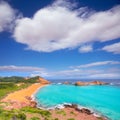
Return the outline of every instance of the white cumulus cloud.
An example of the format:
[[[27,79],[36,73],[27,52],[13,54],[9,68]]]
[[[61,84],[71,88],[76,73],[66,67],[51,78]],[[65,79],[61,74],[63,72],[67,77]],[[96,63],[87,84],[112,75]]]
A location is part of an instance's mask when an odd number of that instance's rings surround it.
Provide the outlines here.
[[[34,14],[32,18],[25,17],[17,21],[16,27],[14,33],[14,37],[17,42],[25,44],[29,47],[26,48],[29,49],[41,52],[50,52],[66,48],[71,49],[81,46],[87,43],[88,44],[92,43],[96,41],[102,42],[111,40],[120,37],[120,23],[119,25],[120,17],[120,5],[112,8],[112,9],[105,11],[97,12],[89,10],[86,8],[81,8],[72,10],[69,6],[70,2],[65,2],[61,1],[63,2],[54,3],[50,6],[45,7],[39,10]],[[93,48],[89,48],[89,50],[92,49]]]
[[[16,12],[8,3],[1,1],[0,2],[0,32],[4,31],[5,30],[9,30],[12,29],[10,28],[14,26],[12,26],[14,19],[15,21],[15,16]]]
[[[93,49],[92,45],[84,45],[79,48],[79,52],[84,53],[90,52],[94,50]]]
[[[106,51],[108,52],[111,52],[115,54],[120,54],[120,42],[116,43],[115,43],[111,45],[110,45],[105,46],[101,49]]]

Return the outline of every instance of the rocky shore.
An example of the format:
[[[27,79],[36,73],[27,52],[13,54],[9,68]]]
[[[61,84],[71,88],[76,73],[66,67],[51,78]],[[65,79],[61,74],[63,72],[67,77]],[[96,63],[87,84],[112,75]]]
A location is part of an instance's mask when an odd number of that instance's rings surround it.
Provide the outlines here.
[[[71,104],[73,105],[64,105],[64,108],[60,109],[58,108],[51,110],[50,111],[54,117],[60,118],[58,119],[61,120],[66,120],[70,118],[74,120],[106,120],[108,119],[102,116],[95,116],[93,112],[92,113],[89,109],[85,108],[81,108],[80,110],[76,104]]]
[[[93,116],[99,119],[103,120],[107,120],[107,118],[102,116],[96,115],[96,116],[93,114],[95,113],[90,110],[86,108],[79,108],[78,105],[74,104],[70,104],[72,105],[64,105],[66,109],[68,108],[72,108],[73,109],[79,113],[81,113],[85,114],[89,116]]]

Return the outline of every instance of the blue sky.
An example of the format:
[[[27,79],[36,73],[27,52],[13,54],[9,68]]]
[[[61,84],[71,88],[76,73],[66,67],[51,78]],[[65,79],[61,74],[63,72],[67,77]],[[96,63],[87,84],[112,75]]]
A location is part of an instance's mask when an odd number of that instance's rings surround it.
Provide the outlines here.
[[[61,79],[65,78],[69,79],[73,78],[88,79],[120,79],[120,22],[120,0],[56,0],[30,0],[32,1],[24,0],[5,0],[0,1],[0,76],[34,76],[39,75],[46,78],[52,79],[61,78]]]

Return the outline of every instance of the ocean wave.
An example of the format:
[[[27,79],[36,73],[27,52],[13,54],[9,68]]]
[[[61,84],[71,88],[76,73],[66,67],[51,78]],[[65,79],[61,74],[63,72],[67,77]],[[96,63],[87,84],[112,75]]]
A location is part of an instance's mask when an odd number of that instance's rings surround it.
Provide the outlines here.
[[[63,83],[58,83],[56,84],[61,85]]]
[[[120,83],[116,83],[112,82],[108,85],[116,86],[120,86]]]
[[[50,83],[53,85],[60,85],[64,84],[60,82],[58,83]]]

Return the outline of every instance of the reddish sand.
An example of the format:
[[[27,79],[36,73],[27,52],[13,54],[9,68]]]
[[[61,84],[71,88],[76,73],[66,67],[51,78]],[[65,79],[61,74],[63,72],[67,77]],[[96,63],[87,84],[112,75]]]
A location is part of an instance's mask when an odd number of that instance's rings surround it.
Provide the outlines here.
[[[44,85],[40,83],[36,83],[34,84],[33,84],[27,88],[17,91],[13,93],[8,94],[8,96],[7,96],[1,101],[5,102],[12,101],[25,102],[26,103],[30,101],[26,98],[33,96],[31,95],[34,94],[38,88],[45,86],[46,85]]]

